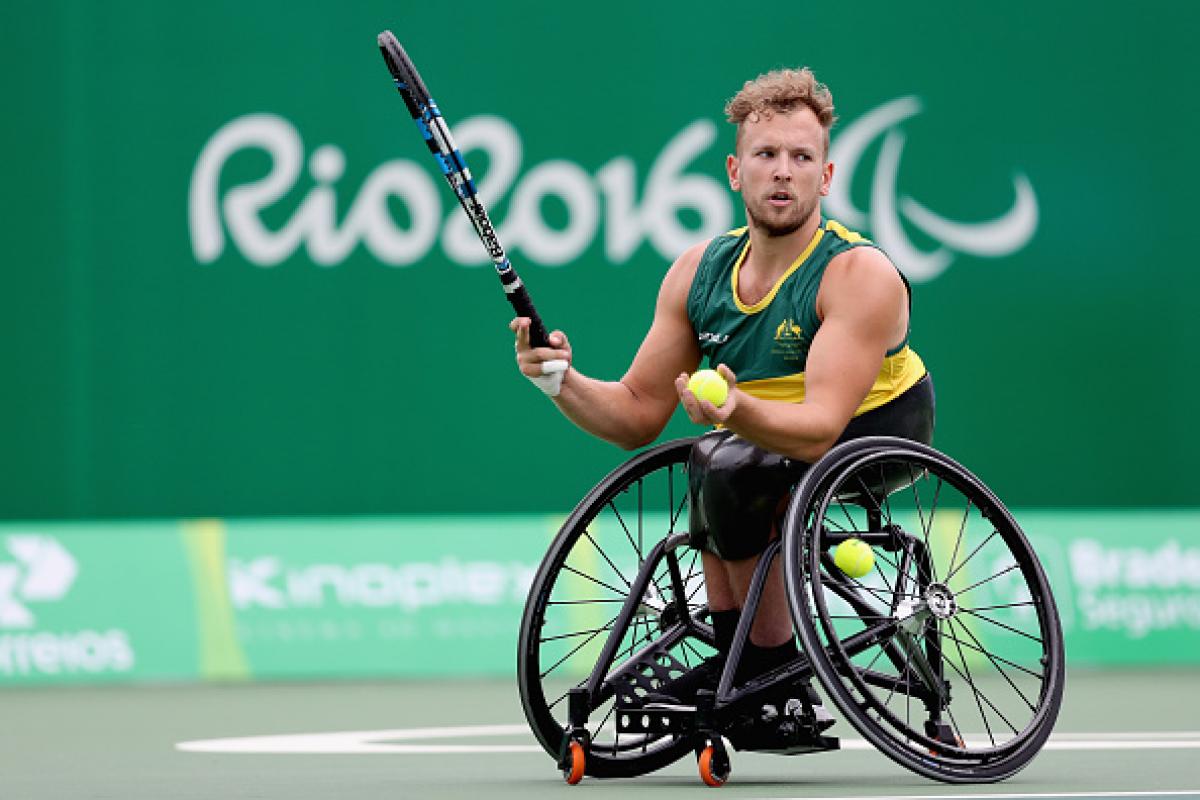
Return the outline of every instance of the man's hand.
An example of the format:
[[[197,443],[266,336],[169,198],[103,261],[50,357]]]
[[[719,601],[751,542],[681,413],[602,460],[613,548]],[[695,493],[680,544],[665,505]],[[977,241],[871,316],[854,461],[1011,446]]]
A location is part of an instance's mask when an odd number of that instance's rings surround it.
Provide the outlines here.
[[[572,356],[568,339],[563,332],[557,330],[547,334],[551,347],[535,348],[530,347],[529,333],[530,319],[526,317],[513,318],[509,325],[510,330],[515,333],[515,341],[514,345],[517,363],[520,371],[549,396],[554,397],[559,394],[562,382],[570,365]]]
[[[699,400],[688,387],[689,373],[682,373],[675,379],[675,386],[681,403],[692,422],[702,425],[724,425],[736,409],[738,400],[737,380],[735,374],[723,363],[716,368],[729,386],[729,394],[724,404],[719,408],[707,400]]]

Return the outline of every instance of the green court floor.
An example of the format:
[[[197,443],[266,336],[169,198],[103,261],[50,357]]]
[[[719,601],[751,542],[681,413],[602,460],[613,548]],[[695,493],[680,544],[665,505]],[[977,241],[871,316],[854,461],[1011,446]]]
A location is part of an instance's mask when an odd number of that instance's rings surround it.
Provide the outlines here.
[[[1200,671],[1080,673],[1070,674],[1064,709],[1052,743],[1027,770],[1001,785],[947,786],[915,776],[859,743],[857,732],[842,722],[834,730],[848,748],[839,752],[790,758],[734,752],[731,781],[719,790],[702,786],[691,758],[650,776],[620,781],[586,779],[578,787],[565,787],[550,758],[537,749],[526,730],[513,681],[279,684],[0,690],[0,800],[111,798],[117,800],[280,798],[285,800],[435,798],[467,799],[565,797],[675,798],[709,792],[740,798],[937,797],[985,796],[1010,799],[1096,797],[1200,797]],[[382,753],[258,753],[196,752],[179,748],[179,744],[223,739],[358,731],[350,736],[305,740],[310,751],[330,750],[364,741]],[[267,746],[290,747],[296,739],[274,739]]]

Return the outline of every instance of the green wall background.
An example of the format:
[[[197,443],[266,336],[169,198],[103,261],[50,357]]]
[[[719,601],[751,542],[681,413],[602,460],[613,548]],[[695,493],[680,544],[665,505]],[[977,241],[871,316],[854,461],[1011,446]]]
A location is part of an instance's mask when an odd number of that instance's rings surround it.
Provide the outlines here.
[[[463,266],[445,253],[441,228],[458,213],[396,97],[373,41],[388,27],[405,43],[452,123],[498,116],[521,143],[516,189],[567,174],[596,205],[597,229],[565,264],[549,265],[515,233],[512,256],[549,323],[571,334],[578,367],[595,376],[618,378],[647,327],[657,284],[674,253],[627,224],[597,173],[618,184],[633,169],[634,203],[646,203],[647,181],[665,148],[697,121],[717,135],[681,167],[693,182],[677,190],[694,199],[718,185],[733,132],[720,118],[722,104],[748,77],[780,65],[809,64],[834,90],[843,130],[893,99],[918,97],[921,112],[888,129],[905,135],[895,191],[955,221],[982,222],[1002,216],[1012,206],[1014,176],[1025,175],[1037,198],[1037,230],[1016,252],[994,258],[957,253],[944,273],[916,286],[914,343],[934,372],[940,400],[937,445],[971,466],[1012,506],[1195,505],[1191,455],[1200,443],[1191,411],[1200,387],[1189,330],[1200,285],[1189,254],[1196,179],[1193,32],[1200,12],[1182,3],[1077,3],[784,5],[758,9],[721,4],[402,4],[237,3],[219,0],[204,4],[66,2],[9,4],[4,16],[4,190],[0,195],[0,357],[9,385],[0,395],[0,516],[12,519],[564,511],[622,455],[562,421],[512,366],[507,309],[488,267]],[[205,264],[189,229],[189,186],[204,147],[228,124],[252,114],[275,115],[303,140],[300,175],[260,216],[273,232],[285,228],[303,202],[333,187],[338,226],[345,225],[365,182],[389,164],[414,187],[422,171],[440,203],[437,241],[406,267],[388,266],[360,242],[343,258],[322,265],[301,245],[267,268],[253,262],[220,215],[225,249]],[[210,199],[220,203],[278,167],[261,147],[231,154]],[[849,189],[858,209],[879,211],[870,187],[883,144],[876,138],[864,153]],[[569,230],[586,216],[552,195],[533,205],[551,231]],[[314,179],[308,160],[324,144],[344,156],[344,174],[331,182]],[[720,220],[683,208],[675,221],[693,233]],[[422,214],[391,197],[393,225],[406,229]],[[484,182],[502,160],[475,149],[468,154]],[[492,203],[503,236],[513,205],[511,189]],[[939,244],[904,218],[905,237],[927,252]],[[316,170],[337,173],[336,152],[325,149]],[[679,414],[666,436],[693,432]]]

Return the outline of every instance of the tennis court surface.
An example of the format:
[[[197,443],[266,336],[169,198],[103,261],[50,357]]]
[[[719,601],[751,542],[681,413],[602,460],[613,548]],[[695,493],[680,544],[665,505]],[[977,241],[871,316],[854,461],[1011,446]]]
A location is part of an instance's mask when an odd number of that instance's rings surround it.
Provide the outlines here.
[[[733,752],[733,772],[727,786],[710,790],[701,784],[691,757],[660,772],[637,779],[601,781],[587,777],[577,788],[564,785],[551,759],[540,750],[526,729],[513,680],[14,689],[1,692],[5,721],[0,738],[0,799],[17,800],[60,798],[160,799],[165,798],[351,798],[363,800],[421,797],[490,799],[581,796],[674,798],[718,791],[718,796],[750,798],[1025,798],[1200,797],[1200,675],[1193,671],[1071,673],[1060,722],[1047,748],[1024,772],[1001,784],[961,786],[940,785],[909,773],[875,752],[843,721],[832,730],[844,743],[841,752],[793,757]]]

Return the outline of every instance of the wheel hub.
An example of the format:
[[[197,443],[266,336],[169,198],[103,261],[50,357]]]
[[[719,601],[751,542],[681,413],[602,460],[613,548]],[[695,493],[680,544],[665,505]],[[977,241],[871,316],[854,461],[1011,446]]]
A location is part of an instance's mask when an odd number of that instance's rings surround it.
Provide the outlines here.
[[[954,615],[958,609],[954,594],[944,583],[932,583],[925,591],[925,604],[929,611],[936,617],[943,620],[948,619]]]

